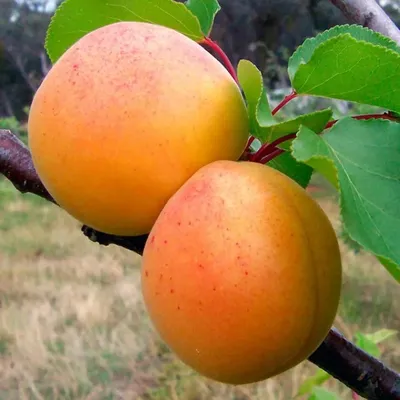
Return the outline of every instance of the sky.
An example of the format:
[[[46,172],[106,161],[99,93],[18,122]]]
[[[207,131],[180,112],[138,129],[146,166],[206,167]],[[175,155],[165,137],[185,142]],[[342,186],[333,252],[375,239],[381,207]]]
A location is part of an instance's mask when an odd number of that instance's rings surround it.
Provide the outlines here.
[[[45,11],[49,11],[49,12],[54,10],[56,2],[56,0],[48,0],[47,3],[47,7],[46,5]],[[24,0],[16,0],[17,3],[24,3]],[[83,1],[85,0],[81,0]]]
[[[381,0],[380,3],[383,7],[384,6],[388,4],[390,4],[396,8],[394,9],[400,9],[400,0]]]

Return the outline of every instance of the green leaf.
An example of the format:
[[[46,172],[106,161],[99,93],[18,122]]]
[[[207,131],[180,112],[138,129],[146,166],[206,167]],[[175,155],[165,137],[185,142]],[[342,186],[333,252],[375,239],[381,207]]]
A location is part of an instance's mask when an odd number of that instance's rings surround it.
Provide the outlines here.
[[[320,387],[315,387],[313,390],[313,392],[309,398],[307,399],[310,400],[340,400],[338,396],[332,392]]]
[[[316,386],[319,386],[331,378],[331,375],[325,371],[321,369],[318,369],[316,373],[312,376],[308,378],[304,381],[300,387],[296,396],[297,397],[301,396],[308,393],[312,392]]]
[[[286,152],[280,155],[272,160],[268,162],[268,167],[269,166],[282,172],[294,180],[305,189],[309,183],[312,175],[313,169],[309,166],[300,162],[296,161],[290,153]]]
[[[359,332],[355,334],[355,344],[366,352],[373,356],[374,357],[379,357],[381,353],[377,345],[373,341],[368,338],[363,334]]]
[[[399,283],[400,281],[400,265],[396,264],[392,261],[391,260],[381,256],[378,256],[377,258],[380,262],[388,271]]]
[[[261,126],[266,125],[275,124],[276,122],[271,113],[266,91],[261,73],[254,64],[247,60],[240,60],[238,67],[238,77],[239,83],[244,93],[246,98],[249,117],[250,129],[251,134],[261,141],[263,141]]]
[[[272,115],[266,91],[261,73],[254,64],[247,60],[240,60],[238,67],[238,79],[246,98],[250,122],[250,133],[262,142],[260,143],[271,142],[285,135],[297,132],[300,126],[304,125],[316,132],[321,132],[332,116],[332,109],[326,109],[303,115],[297,117],[286,121],[278,122]]]
[[[309,62],[316,48],[322,43],[332,38],[342,34],[348,33],[355,39],[377,45],[383,46],[396,52],[400,53],[400,48],[396,42],[389,38],[377,32],[359,25],[350,25],[339,25],[323,32],[312,38],[306,39],[302,45],[298,47],[289,60],[288,67],[288,71],[291,81],[293,81],[294,76],[301,64],[305,64]]]
[[[371,334],[365,334],[365,337],[369,340],[376,344],[378,344],[394,336],[398,333],[396,330],[384,329],[382,329],[378,331]]]
[[[398,231],[400,216],[400,124],[388,120],[374,119],[361,121],[346,117],[341,120],[322,136],[317,135],[306,127],[302,127],[292,145],[292,154],[297,160],[308,164],[323,174],[331,181],[336,179],[337,186],[340,190],[341,214],[345,229],[351,238],[369,251],[380,257],[383,257],[399,267],[400,263],[400,238]],[[399,283],[400,281],[399,268],[388,270]]]
[[[202,31],[205,36],[208,36],[210,33],[214,22],[214,18],[221,8],[217,0],[187,0],[186,5],[189,10],[198,18]]]
[[[196,41],[200,41],[203,37],[199,21],[184,4],[169,0],[142,0],[138,1],[126,0],[115,0],[108,2],[101,0],[64,0],[56,11],[48,28],[45,47],[50,58],[53,63],[72,45],[82,37],[88,33],[103,26],[122,21],[139,21],[162,25],[176,30]]]
[[[324,109],[312,113],[301,115],[293,119],[288,120],[273,124],[266,127],[263,126],[261,130],[262,136],[264,141],[269,143],[281,137],[290,133],[294,133],[298,131],[302,124],[316,133],[318,133],[322,131],[332,116],[332,109]]]
[[[328,146],[324,143],[323,139],[314,132],[305,126],[301,126],[296,138],[292,144],[292,154],[296,160],[307,164],[322,174],[334,187],[339,188],[337,173],[337,170],[331,156]]]
[[[386,108],[393,111],[400,111],[400,53],[386,47],[376,45],[363,41],[358,40],[347,33],[332,38],[324,42],[316,48],[308,62],[300,65],[293,77],[292,84],[298,94],[307,94],[356,102]]]

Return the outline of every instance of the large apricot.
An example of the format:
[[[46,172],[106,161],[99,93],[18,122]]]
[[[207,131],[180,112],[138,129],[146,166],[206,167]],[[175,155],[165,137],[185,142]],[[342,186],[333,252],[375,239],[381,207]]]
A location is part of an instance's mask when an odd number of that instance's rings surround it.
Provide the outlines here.
[[[248,136],[248,117],[244,101],[238,86],[222,64],[198,44],[177,31],[162,26],[139,22],[119,22],[94,30],[83,37],[68,49],[54,65],[42,83],[33,100],[29,117],[29,143],[35,167],[45,186],[61,207],[83,223],[104,232],[122,235],[137,235],[149,232],[160,211],[170,196],[199,168],[215,160],[237,160],[244,150]]]
[[[295,182],[285,175],[267,166],[249,162],[217,161],[200,169],[170,198],[153,227],[144,251],[142,271],[142,287],[144,299],[149,315],[161,337],[182,360],[203,375],[222,382],[240,384],[255,382],[278,374],[296,365],[308,357],[320,344],[326,336],[336,315],[341,289],[341,259],[336,235],[329,220],[318,204]]]

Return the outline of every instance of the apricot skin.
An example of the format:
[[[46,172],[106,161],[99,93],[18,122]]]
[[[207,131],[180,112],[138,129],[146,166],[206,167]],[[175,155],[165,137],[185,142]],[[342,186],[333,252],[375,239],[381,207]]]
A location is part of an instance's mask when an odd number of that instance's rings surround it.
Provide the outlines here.
[[[199,168],[215,160],[237,160],[245,148],[248,136],[248,118],[245,104],[238,86],[222,64],[195,42],[174,30],[156,25],[138,22],[119,22],[92,31],[70,47],[54,65],[42,83],[33,100],[28,121],[29,143],[35,167],[45,186],[61,207],[81,222],[106,233],[122,235],[139,235],[149,232],[160,211],[170,196]]]
[[[218,161],[200,169],[171,197],[152,229],[144,251],[142,270],[142,287],[145,304],[155,328],[166,343],[185,363],[205,376],[224,383],[241,384],[256,382],[278,374],[293,367],[308,357],[320,344],[327,335],[336,314],[340,295],[342,270],[337,238],[330,222],[318,204],[296,183],[285,175],[267,166],[248,162]]]

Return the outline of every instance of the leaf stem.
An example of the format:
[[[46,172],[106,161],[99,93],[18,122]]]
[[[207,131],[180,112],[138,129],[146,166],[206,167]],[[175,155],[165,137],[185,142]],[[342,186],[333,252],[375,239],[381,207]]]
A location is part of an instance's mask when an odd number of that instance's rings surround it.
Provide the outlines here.
[[[222,62],[226,68],[237,84],[239,84],[238,78],[235,69],[232,64],[229,58],[218,44],[210,38],[209,37],[205,37],[200,43],[208,47],[214,51],[220,58]]]
[[[278,145],[284,142],[295,138],[296,137],[296,133],[291,133],[289,134],[281,137],[270,143],[265,143],[257,152],[252,155],[249,156],[249,159],[254,162],[261,162],[262,159],[276,149]]]
[[[247,159],[250,161],[264,164],[270,161],[284,152],[284,150],[278,149],[277,150],[277,146],[282,143],[295,138],[298,132],[294,132],[281,137],[270,143],[264,143],[258,151],[252,154],[247,154]],[[381,114],[369,114],[352,116],[352,118],[359,120],[382,119],[400,122],[399,118],[387,112]],[[324,128],[319,134],[325,130],[330,128],[338,122],[338,120],[335,120],[328,122]]]
[[[284,153],[285,151],[285,150],[278,148],[274,148],[276,149],[267,154],[262,158],[258,160],[254,161],[263,164],[265,164],[271,161],[275,158]]]
[[[292,100],[296,98],[298,96],[294,89],[289,95],[285,96],[283,100],[273,109],[272,114],[273,116]]]
[[[390,113],[386,112],[382,114],[369,114],[352,116],[352,118],[359,120],[379,119],[384,119],[399,122],[399,118],[389,114]],[[333,120],[335,121],[330,121],[325,127],[324,129],[328,129],[338,122],[338,120]]]

